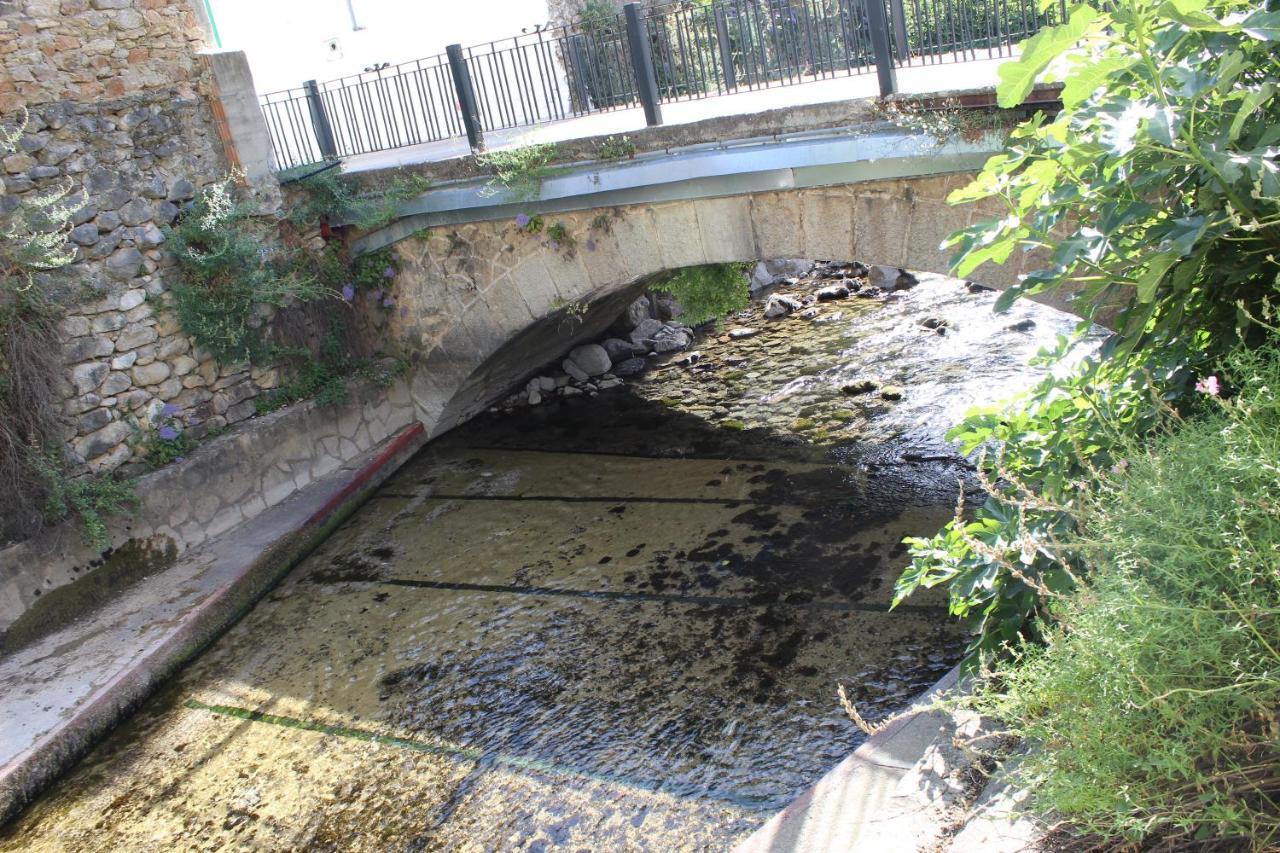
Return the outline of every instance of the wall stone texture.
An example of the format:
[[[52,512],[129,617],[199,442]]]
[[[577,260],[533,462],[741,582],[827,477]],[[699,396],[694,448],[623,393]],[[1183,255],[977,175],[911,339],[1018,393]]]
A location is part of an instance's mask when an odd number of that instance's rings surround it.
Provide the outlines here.
[[[204,42],[195,16],[187,0],[0,0],[0,123],[12,128],[26,110],[27,126],[18,151],[0,160],[0,212],[12,211],[24,196],[70,185],[79,204],[69,236],[79,256],[73,265],[44,276],[67,310],[60,328],[65,342],[65,438],[74,463],[94,472],[126,464],[137,452],[137,429],[149,429],[159,409],[170,403],[194,438],[254,414],[253,397],[274,382],[275,372],[220,365],[196,348],[166,308],[173,261],[163,250],[164,230],[203,186],[227,176],[228,163],[210,99],[213,86],[208,64],[197,52]]]

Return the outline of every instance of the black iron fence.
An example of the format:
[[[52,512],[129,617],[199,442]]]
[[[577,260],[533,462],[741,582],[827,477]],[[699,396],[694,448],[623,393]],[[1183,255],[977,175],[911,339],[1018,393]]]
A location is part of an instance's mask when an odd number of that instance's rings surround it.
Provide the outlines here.
[[[474,149],[483,146],[482,133],[568,119],[609,110],[644,106],[649,123],[661,123],[660,104],[873,72],[879,73],[881,91],[892,90],[895,67],[1009,56],[1020,40],[1065,17],[1065,0],[1041,10],[1038,0],[686,0],[643,9],[632,3],[624,15],[593,15],[576,25],[551,28],[466,48],[453,44],[446,53],[362,74],[268,94],[260,100],[280,168],[466,136]]]

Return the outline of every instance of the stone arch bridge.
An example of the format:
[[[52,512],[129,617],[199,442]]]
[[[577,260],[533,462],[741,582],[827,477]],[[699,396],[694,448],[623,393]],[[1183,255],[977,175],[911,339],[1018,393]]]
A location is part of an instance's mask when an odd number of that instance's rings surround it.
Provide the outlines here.
[[[475,183],[434,189],[403,208],[403,219],[361,240],[357,249],[392,245],[402,265],[385,322],[386,342],[412,362],[411,392],[417,414],[431,435],[438,435],[478,413],[579,341],[598,336],[657,273],[692,265],[788,258],[853,260],[925,271],[946,271],[949,252],[939,246],[948,234],[998,210],[983,205],[949,206],[946,195],[966,182],[996,144],[995,140],[901,151],[908,136],[888,134],[879,147],[859,145],[863,157],[844,155],[843,162],[813,163],[812,152],[794,151],[786,156],[797,165],[779,165],[775,149],[767,168],[735,171],[705,163],[688,170],[677,159],[648,164],[661,182],[640,185],[596,165],[545,182],[538,202],[488,195]],[[1001,289],[1012,284],[1034,263],[1029,255],[985,271],[980,283]],[[565,323],[565,305],[586,305],[581,322]],[[533,234],[519,223],[541,215],[543,231]]]

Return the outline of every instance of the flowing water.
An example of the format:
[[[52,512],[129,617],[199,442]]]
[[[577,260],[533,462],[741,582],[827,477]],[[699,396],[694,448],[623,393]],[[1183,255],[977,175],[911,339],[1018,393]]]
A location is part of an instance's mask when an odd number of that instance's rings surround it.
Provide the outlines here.
[[[243,620],[0,837],[0,849],[593,850],[729,850],[862,741],[835,698],[843,683],[868,719],[900,709],[955,663],[965,640],[937,592],[887,613],[894,579],[907,560],[903,536],[930,534],[951,515],[959,488],[974,489],[968,466],[941,435],[973,403],[994,402],[1035,381],[1030,356],[1074,325],[1074,318],[1030,304],[993,316],[993,295],[927,275],[918,287],[886,299],[848,299],[816,306],[810,316],[764,321],[758,304],[726,325],[760,330],[750,337],[709,334],[620,388],[479,419],[428,446]],[[790,289],[803,295],[824,282],[805,279]]]

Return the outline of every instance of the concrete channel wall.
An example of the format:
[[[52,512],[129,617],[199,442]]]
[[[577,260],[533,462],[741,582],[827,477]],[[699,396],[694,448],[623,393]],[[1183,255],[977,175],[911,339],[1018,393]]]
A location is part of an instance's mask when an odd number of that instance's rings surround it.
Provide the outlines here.
[[[26,541],[0,550],[0,632],[6,632],[6,646],[26,633],[72,618],[96,604],[117,585],[160,570],[181,553],[254,518],[291,495],[355,459],[416,419],[405,380],[385,389],[366,384],[353,388],[348,404],[324,408],[309,400],[242,423],[230,432],[202,444],[183,463],[171,464],[138,480],[139,506],[107,521],[111,546],[105,553],[86,545],[80,526],[67,522]],[[72,583],[93,575],[92,583]]]

